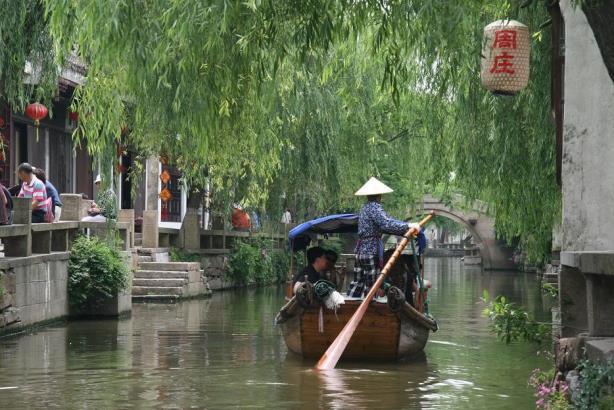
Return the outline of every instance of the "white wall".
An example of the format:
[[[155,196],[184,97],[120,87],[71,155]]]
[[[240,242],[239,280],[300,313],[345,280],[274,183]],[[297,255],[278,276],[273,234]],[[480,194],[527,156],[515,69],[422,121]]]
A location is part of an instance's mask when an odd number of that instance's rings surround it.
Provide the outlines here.
[[[583,12],[578,8],[573,8],[568,0],[563,0],[561,6],[565,21],[565,77],[564,100],[564,135],[562,169],[563,197],[563,232],[562,251],[592,251],[614,250],[614,84],[609,76],[593,33]]]

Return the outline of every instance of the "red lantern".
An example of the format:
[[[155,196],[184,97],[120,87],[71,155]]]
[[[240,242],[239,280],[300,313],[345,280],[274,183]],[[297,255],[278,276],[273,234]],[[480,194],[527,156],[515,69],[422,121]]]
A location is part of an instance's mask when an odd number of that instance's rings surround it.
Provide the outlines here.
[[[43,105],[39,103],[32,103],[27,106],[25,112],[27,116],[33,120],[36,127],[40,126],[40,120],[44,119],[47,116],[48,112],[47,108]]]
[[[70,111],[68,115],[69,116],[69,120],[73,122],[78,122],[79,118],[79,113],[75,111]]]
[[[28,117],[34,121],[35,126],[37,130],[37,142],[38,140],[38,128],[40,124],[40,120],[44,119],[47,116],[48,112],[47,108],[43,105],[37,102],[35,103],[29,104],[26,108],[25,112]]]

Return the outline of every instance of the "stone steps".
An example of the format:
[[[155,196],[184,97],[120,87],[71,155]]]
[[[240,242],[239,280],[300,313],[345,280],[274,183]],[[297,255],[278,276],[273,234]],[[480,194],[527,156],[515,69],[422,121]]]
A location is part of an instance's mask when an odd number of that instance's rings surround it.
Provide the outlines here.
[[[133,286],[132,291],[132,296],[176,296],[178,297],[183,295],[183,287],[154,286]]]
[[[133,302],[175,302],[180,300],[180,296],[174,295],[132,295]]]
[[[181,287],[188,283],[187,278],[135,278],[133,281],[133,286],[144,287]]]
[[[144,262],[139,264],[139,270],[165,271],[200,271],[200,263],[194,262]]]
[[[209,294],[210,290],[207,284],[203,281],[200,263],[188,262],[169,262],[169,248],[137,248],[139,258],[138,267],[134,274],[132,293],[134,301],[150,302],[174,301],[187,297],[192,297]]]
[[[134,278],[145,279],[156,279],[160,278],[161,279],[165,278],[172,279],[188,279],[189,275],[187,271],[165,271],[143,270],[137,270],[134,274]]]

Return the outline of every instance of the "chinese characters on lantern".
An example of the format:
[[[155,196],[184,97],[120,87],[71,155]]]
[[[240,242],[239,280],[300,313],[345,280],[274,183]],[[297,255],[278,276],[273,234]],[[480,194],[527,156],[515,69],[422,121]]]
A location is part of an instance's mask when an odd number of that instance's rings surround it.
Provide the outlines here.
[[[514,51],[517,47],[516,36],[516,30],[496,30],[492,48],[497,53],[494,57],[490,72],[495,74],[502,73],[512,75],[515,73],[514,66]]]
[[[530,55],[531,43],[528,27],[518,21],[505,19],[492,22],[484,28],[484,37],[480,73],[482,85],[496,95],[512,95],[525,88],[528,84],[530,72]]]

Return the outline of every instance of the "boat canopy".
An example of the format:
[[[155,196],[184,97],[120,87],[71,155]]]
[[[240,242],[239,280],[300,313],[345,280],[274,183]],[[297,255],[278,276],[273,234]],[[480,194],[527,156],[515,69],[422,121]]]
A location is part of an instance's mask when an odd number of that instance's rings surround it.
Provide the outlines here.
[[[313,239],[314,241],[318,234],[349,233],[355,233],[358,229],[358,215],[354,214],[337,214],[326,216],[302,223],[289,231],[288,238],[293,251],[299,251],[305,249]]]
[[[302,223],[290,230],[288,234],[290,245],[292,251],[300,251],[308,247],[311,241],[315,241],[318,234],[351,233],[356,233],[358,230],[358,214],[336,214],[326,216]],[[417,238],[419,253],[423,253],[427,243],[423,228]]]

